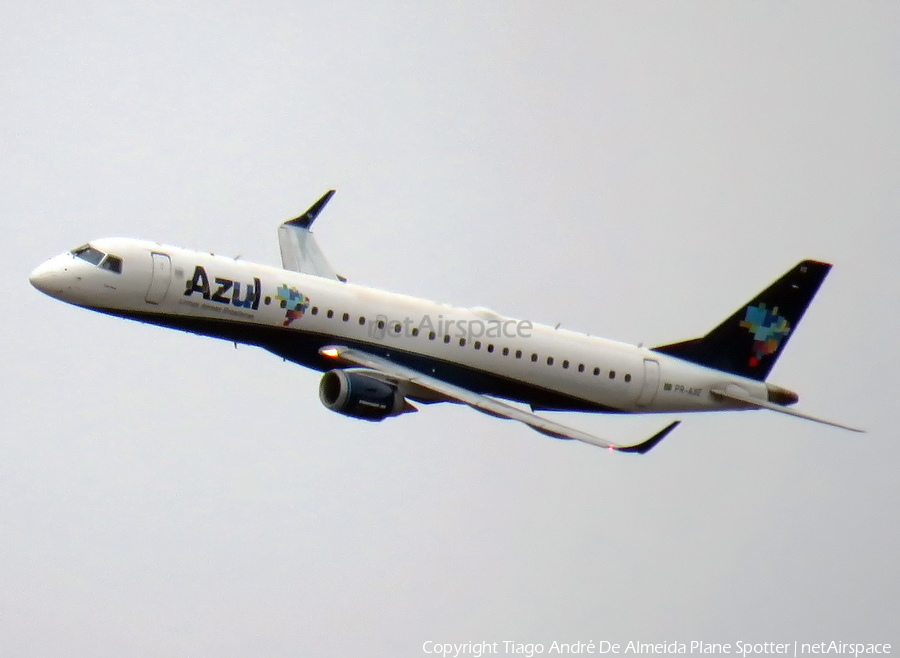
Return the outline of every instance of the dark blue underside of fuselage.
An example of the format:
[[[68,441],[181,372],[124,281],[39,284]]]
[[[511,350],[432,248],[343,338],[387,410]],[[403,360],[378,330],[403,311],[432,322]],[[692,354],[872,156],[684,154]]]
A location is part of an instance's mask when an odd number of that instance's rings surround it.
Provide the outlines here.
[[[538,410],[579,411],[621,413],[617,410],[465,365],[404,350],[397,349],[382,343],[361,341],[301,330],[252,324],[224,319],[202,318],[146,312],[94,308],[93,310],[116,316],[214,338],[261,347],[287,360],[318,371],[326,371],[335,368],[335,360],[319,355],[320,348],[329,345],[340,345],[359,349],[472,391],[525,403]]]

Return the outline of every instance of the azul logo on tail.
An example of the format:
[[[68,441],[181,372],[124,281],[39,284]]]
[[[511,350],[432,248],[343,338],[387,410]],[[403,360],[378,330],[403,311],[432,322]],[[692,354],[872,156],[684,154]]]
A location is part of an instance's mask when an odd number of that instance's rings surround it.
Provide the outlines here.
[[[772,311],[768,311],[765,303],[760,302],[758,306],[747,306],[745,320],[740,322],[740,326],[746,328],[754,335],[753,354],[749,361],[749,366],[757,366],[762,358],[776,353],[782,341],[790,332],[791,328],[786,319],[778,314],[779,309],[776,305]]]

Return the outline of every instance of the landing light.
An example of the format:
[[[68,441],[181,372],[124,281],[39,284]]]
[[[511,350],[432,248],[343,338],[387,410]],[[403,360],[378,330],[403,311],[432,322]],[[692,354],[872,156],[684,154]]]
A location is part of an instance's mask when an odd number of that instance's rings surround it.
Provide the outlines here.
[[[320,353],[325,356],[333,358],[337,358],[339,355],[339,350],[336,348],[328,348],[327,349],[323,349]]]

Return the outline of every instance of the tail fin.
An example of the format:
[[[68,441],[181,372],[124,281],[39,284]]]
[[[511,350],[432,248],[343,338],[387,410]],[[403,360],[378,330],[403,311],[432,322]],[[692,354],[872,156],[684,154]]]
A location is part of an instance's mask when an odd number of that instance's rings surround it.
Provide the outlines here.
[[[743,306],[724,322],[703,337],[654,348],[656,351],[715,369],[762,381],[766,379],[831,267],[828,263],[807,260],[800,263],[774,283]]]

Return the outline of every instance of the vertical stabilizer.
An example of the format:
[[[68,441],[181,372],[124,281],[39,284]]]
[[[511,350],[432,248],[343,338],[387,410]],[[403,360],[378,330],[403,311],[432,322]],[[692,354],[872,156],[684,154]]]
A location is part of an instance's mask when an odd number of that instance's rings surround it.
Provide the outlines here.
[[[762,381],[766,379],[831,267],[829,263],[807,260],[800,263],[766,289],[736,311],[731,317],[701,338],[653,348],[656,351],[715,369]]]

